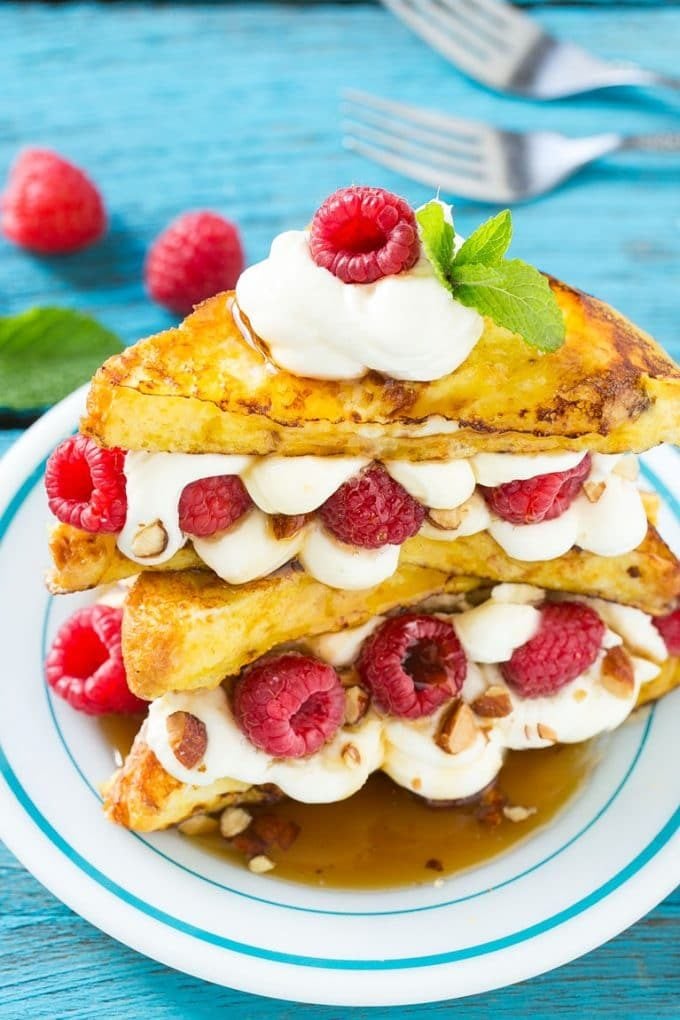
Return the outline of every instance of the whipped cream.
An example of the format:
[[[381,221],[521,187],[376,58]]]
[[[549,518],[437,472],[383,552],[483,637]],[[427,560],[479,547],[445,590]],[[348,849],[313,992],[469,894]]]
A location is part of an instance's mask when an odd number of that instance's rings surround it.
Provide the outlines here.
[[[593,599],[582,599],[600,610],[608,626],[600,655],[590,668],[551,696],[526,699],[505,685],[499,665],[536,632],[539,616],[535,603],[546,596],[542,590],[526,585],[501,584],[494,588],[488,601],[477,607],[440,617],[450,619],[468,655],[468,669],[460,698],[470,706],[489,686],[501,686],[510,696],[512,711],[505,717],[479,719],[477,732],[466,748],[452,755],[440,748],[435,739],[448,705],[427,718],[409,720],[386,717],[371,709],[357,727],[342,727],[330,742],[312,756],[291,760],[276,759],[253,747],[237,725],[224,689],[167,694],[151,704],[145,733],[147,742],[167,772],[183,782],[202,787],[227,777],[245,784],[275,783],[288,795],[303,802],[329,802],[353,795],[374,770],[381,769],[400,785],[431,799],[458,799],[476,794],[493,780],[501,768],[506,750],[544,747],[556,742],[578,742],[618,727],[633,710],[641,684],[653,679],[666,655],[650,637],[651,619],[645,613]],[[177,761],[168,743],[167,717],[176,711],[191,712],[205,723],[208,735],[206,754],[199,766],[189,770]],[[305,649],[341,669],[353,663],[363,642],[385,618],[377,617],[358,627],[304,641]],[[631,655],[635,685],[625,698],[610,692],[600,680],[605,650],[623,642],[640,655]],[[355,750],[350,759],[342,753],[350,742]]]
[[[288,231],[274,238],[268,258],[246,269],[236,285],[236,301],[258,337],[266,343],[274,361],[281,367],[297,375],[323,379],[359,379],[369,368],[398,379],[427,382],[453,372],[467,357],[483,333],[484,321],[480,313],[457,302],[439,282],[428,259],[423,254],[412,269],[368,284],[345,283],[313,261],[307,231]]]
[[[141,566],[154,566],[169,561],[187,541],[179,525],[179,498],[185,486],[198,479],[225,474],[239,475],[256,506],[228,530],[207,538],[192,538],[196,553],[222,578],[235,585],[264,577],[297,556],[309,574],[328,586],[355,590],[373,587],[395,573],[400,548],[363,549],[340,542],[324,529],[319,519],[308,521],[290,538],[276,538],[266,514],[305,515],[317,510],[337,489],[371,462],[365,458],[329,457],[257,457],[210,454],[149,453],[131,450],[124,459],[128,507],[125,525],[117,540],[121,552]],[[469,458],[422,462],[387,460],[384,467],[414,498],[433,511],[451,510],[455,525],[441,528],[426,518],[419,535],[439,541],[450,541],[487,530],[507,554],[518,560],[531,561],[556,559],[575,545],[602,556],[617,556],[636,548],[646,535],[647,517],[635,482],[617,473],[619,456],[593,455],[593,469],[604,488],[597,501],[591,503],[583,492],[560,517],[536,524],[514,525],[491,513],[476,484],[496,484],[572,467],[584,457],[583,453],[530,455],[477,454]],[[167,538],[163,550],[151,555],[139,555],[134,540],[142,528],[160,522]]]

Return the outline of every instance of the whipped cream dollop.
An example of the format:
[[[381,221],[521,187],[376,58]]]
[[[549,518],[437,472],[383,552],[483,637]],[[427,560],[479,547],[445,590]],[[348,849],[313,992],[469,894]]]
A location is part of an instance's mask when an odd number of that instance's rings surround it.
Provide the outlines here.
[[[427,382],[453,372],[467,357],[482,334],[484,322],[480,313],[457,302],[438,280],[428,259],[423,254],[410,270],[366,284],[345,283],[313,261],[307,231],[288,231],[274,238],[268,258],[244,270],[236,286],[237,308],[246,315],[257,337],[264,341],[277,365],[297,375],[323,379],[359,379],[369,368],[398,379]]]
[[[155,566],[170,560],[188,540],[180,528],[178,502],[186,484],[215,475],[239,475],[256,506],[227,530],[206,538],[192,537],[196,552],[220,577],[234,585],[266,576],[296,557],[312,577],[332,587],[356,590],[375,586],[395,573],[399,559],[399,546],[368,549],[342,543],[324,528],[319,518],[308,519],[293,536],[277,538],[267,514],[302,515],[316,511],[338,488],[370,463],[367,458],[301,456],[297,457],[128,452],[124,461],[128,507],[125,525],[117,540],[119,549],[139,565]],[[594,476],[602,489],[593,503],[583,491],[560,517],[536,524],[514,525],[492,514],[476,485],[495,485],[573,467],[585,456],[583,452],[539,455],[477,454],[471,457],[429,462],[384,461],[385,470],[417,500],[432,511],[452,511],[445,528],[426,518],[419,535],[446,542],[487,530],[509,556],[525,562],[558,558],[575,545],[602,556],[619,556],[639,546],[647,531],[647,517],[635,481],[618,473],[619,456],[592,454]],[[158,547],[139,546],[139,533],[160,524]]]
[[[451,621],[468,656],[467,674],[460,698],[474,710],[475,700],[491,686],[503,688],[511,701],[511,713],[502,717],[479,717],[473,737],[454,755],[441,748],[436,739],[448,706],[428,717],[415,720],[386,717],[371,709],[358,725],[341,727],[330,742],[309,758],[278,760],[255,748],[236,725],[225,689],[166,694],[151,704],[145,732],[147,743],[168,773],[183,782],[201,787],[226,778],[249,784],[274,783],[294,799],[310,803],[329,802],[352,796],[375,770],[382,769],[398,784],[431,799],[456,799],[470,796],[485,788],[500,771],[506,750],[544,747],[556,742],[578,742],[618,727],[632,711],[641,685],[656,676],[667,653],[652,637],[653,624],[647,614],[595,599],[583,599],[599,609],[609,607],[605,637],[599,657],[589,669],[548,697],[525,698],[506,686],[498,665],[535,634],[541,620],[536,607],[546,594],[533,586],[504,584],[496,586],[485,604],[459,612],[437,614]],[[363,642],[385,619],[377,616],[361,626],[304,641],[303,648],[339,669],[349,666],[356,658]],[[208,736],[206,752],[200,765],[189,770],[176,759],[168,741],[167,718],[175,711],[189,712],[204,722]],[[624,642],[631,654],[635,684],[627,694],[614,693],[601,681],[602,661],[607,649]]]

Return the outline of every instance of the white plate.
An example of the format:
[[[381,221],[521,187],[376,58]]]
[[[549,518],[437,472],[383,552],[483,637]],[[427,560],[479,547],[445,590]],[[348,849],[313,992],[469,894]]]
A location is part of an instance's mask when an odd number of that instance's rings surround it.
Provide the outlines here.
[[[194,976],[251,992],[307,1002],[351,1005],[406,1004],[462,996],[504,986],[553,968],[596,947],[641,917],[672,890],[680,878],[680,844],[677,777],[680,773],[680,693],[632,720],[613,736],[604,759],[581,792],[552,824],[506,854],[442,885],[381,892],[348,892],[314,889],[255,875],[204,854],[171,832],[144,837],[113,827],[102,818],[97,787],[110,771],[110,752],[93,723],[47,693],[42,670],[43,651],[57,625],[83,600],[76,596],[49,599],[40,581],[47,562],[45,535],[48,515],[41,483],[46,456],[61,438],[75,429],[83,392],[68,398],[33,426],[0,463],[0,645],[3,665],[0,692],[0,835],[26,867],[61,900],[95,925],[136,950]],[[645,458],[646,474],[680,515],[680,457],[671,450],[657,450]],[[680,529],[670,510],[664,511],[664,531],[677,541]]]

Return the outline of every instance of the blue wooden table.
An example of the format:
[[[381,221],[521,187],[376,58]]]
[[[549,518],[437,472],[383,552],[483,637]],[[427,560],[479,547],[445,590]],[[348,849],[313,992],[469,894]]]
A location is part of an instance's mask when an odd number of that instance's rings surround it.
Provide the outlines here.
[[[89,169],[104,191],[112,217],[108,240],[84,256],[38,261],[0,241],[0,315],[43,302],[89,309],[128,341],[167,325],[171,320],[144,296],[140,275],[145,247],[172,216],[187,208],[213,207],[240,222],[250,260],[262,257],[274,232],[306,222],[319,201],[340,184],[358,180],[398,189],[416,203],[428,198],[426,191],[344,152],[339,145],[338,91],[346,84],[514,127],[547,127],[575,134],[622,128],[629,131],[678,130],[680,104],[664,97],[620,92],[542,106],[496,97],[466,81],[376,5],[179,5],[1,4],[0,178],[22,143],[50,144]],[[278,1003],[206,985],[149,961],[111,941],[58,903],[0,846],[0,1017],[200,1018],[224,1014],[240,1018],[341,1017],[353,1011]],[[615,304],[680,356],[680,208],[678,160],[640,160],[595,166],[548,198],[516,210],[516,253]],[[634,928],[580,961],[527,983],[460,1003],[366,1012],[372,1017],[465,1015],[470,1018],[571,1016],[656,1018],[678,1015],[680,898],[677,893]],[[538,7],[533,14],[552,30],[603,54],[677,72],[680,7]],[[457,203],[459,227],[464,233],[485,214],[481,206]],[[0,433],[0,453],[17,433]]]

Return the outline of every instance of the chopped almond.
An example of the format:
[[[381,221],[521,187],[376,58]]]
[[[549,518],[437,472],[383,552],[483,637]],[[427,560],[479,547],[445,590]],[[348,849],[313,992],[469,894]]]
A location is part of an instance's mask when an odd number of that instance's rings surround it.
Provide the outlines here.
[[[170,747],[178,761],[187,769],[192,769],[202,761],[207,747],[208,739],[206,726],[200,719],[190,713],[182,711],[176,711],[167,717],[166,724],[169,743]]]

